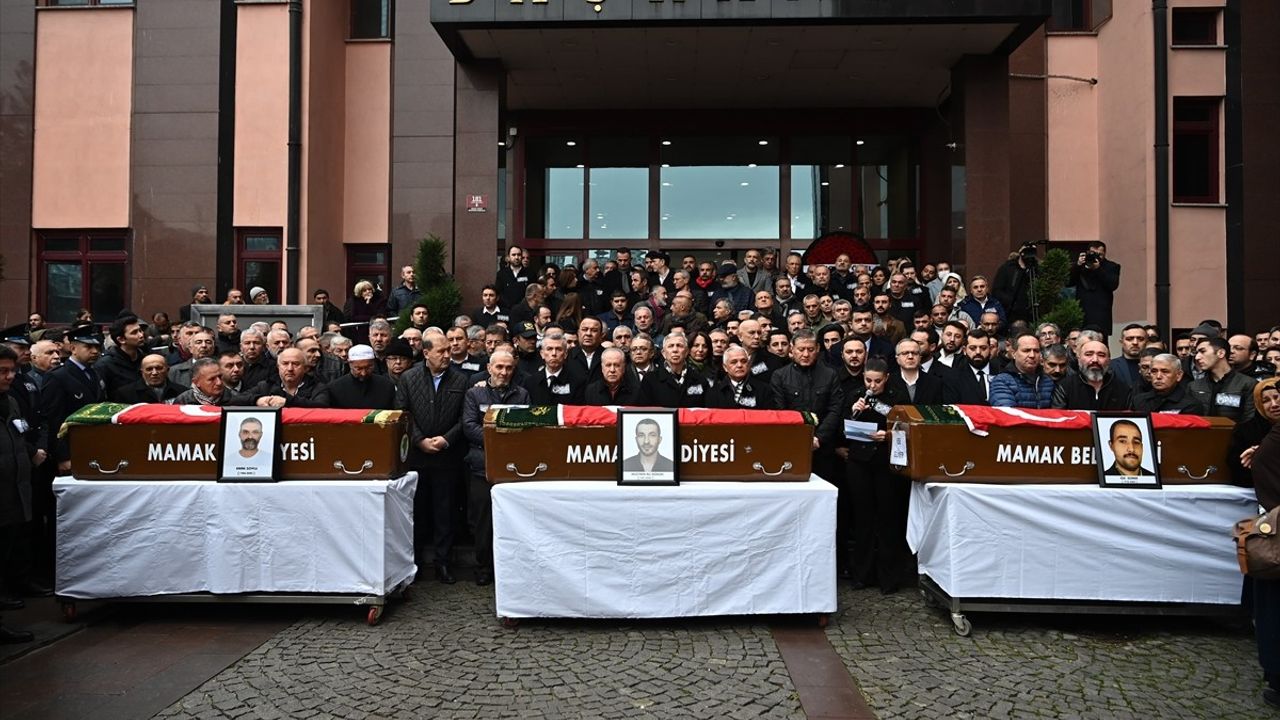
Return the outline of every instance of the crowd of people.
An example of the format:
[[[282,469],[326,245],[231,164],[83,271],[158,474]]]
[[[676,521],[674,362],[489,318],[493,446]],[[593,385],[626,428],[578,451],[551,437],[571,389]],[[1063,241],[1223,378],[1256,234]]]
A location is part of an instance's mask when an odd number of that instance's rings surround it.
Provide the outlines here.
[[[0,454],[0,476],[32,479],[2,488],[0,550],[10,588],[28,596],[46,594],[52,568],[52,478],[70,471],[69,447],[56,433],[68,414],[92,402],[404,409],[411,415],[411,467],[420,473],[414,541],[420,568],[431,565],[438,581],[454,583],[451,559],[457,522],[464,506],[476,547],[477,583],[492,582],[491,526],[484,463],[483,410],[494,404],[574,404],[805,410],[818,417],[811,451],[815,473],[839,487],[838,571],[856,587],[875,585],[888,594],[915,576],[905,537],[909,485],[891,468],[884,424],[892,406],[952,403],[1048,409],[1176,412],[1225,417],[1237,422],[1230,461],[1237,483],[1254,484],[1268,509],[1278,502],[1275,474],[1254,478],[1254,459],[1267,456],[1267,438],[1280,416],[1280,326],[1239,334],[1210,319],[1172,338],[1153,324],[1128,324],[1112,339],[1112,296],[1119,284],[1120,266],[1106,258],[1106,245],[1096,242],[1075,262],[1070,285],[1086,311],[1082,328],[1032,322],[1026,254],[1015,254],[992,276],[960,277],[947,262],[916,265],[905,258],[874,266],[855,266],[847,255],[806,267],[801,255],[748,250],[741,266],[649,251],[638,265],[625,247],[609,262],[531,268],[527,251],[513,245],[471,312],[435,323],[408,266],[401,270],[401,284],[386,295],[366,281],[356,286],[342,311],[319,289],[311,299],[325,309],[322,327],[256,322],[242,328],[234,310],[244,294],[232,289],[212,326],[192,322],[190,305],[180,309],[176,325],[161,311],[144,320],[125,310],[102,331],[89,318],[52,330],[36,312],[0,337],[0,409],[7,413]],[[1280,589],[1256,581],[1254,604],[1271,608],[1257,623],[1272,698],[1280,685]],[[870,439],[845,439],[846,418],[876,424]],[[210,303],[207,286],[192,290],[192,304]],[[267,291],[253,287],[250,302],[269,304]],[[0,609],[19,606],[21,597],[7,597]],[[1,640],[28,637],[4,628]]]

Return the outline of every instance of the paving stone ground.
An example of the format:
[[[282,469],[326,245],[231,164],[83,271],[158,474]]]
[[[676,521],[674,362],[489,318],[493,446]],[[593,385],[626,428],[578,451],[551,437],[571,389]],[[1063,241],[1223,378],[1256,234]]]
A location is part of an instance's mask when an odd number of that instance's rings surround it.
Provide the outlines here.
[[[841,591],[842,612],[832,618],[827,636],[881,720],[893,718],[1056,718],[1064,720],[1122,720],[1126,718],[1280,718],[1260,700],[1262,683],[1252,631],[1247,623],[1197,618],[1112,617],[969,613],[974,628],[969,638],[957,637],[947,612],[926,608],[917,592],[905,590],[887,597],[872,589],[853,591],[846,588]]]
[[[764,619],[732,618],[661,622],[579,621],[525,621],[515,631],[501,627],[493,616],[492,590],[459,582],[457,586],[419,585],[410,601],[392,608],[378,628],[364,626],[351,608],[318,608],[157,716],[164,718],[736,718],[804,718],[799,699]],[[946,613],[925,607],[913,590],[886,597],[873,590],[854,591],[841,586],[841,611],[833,616],[826,635],[880,719],[1057,718],[1064,720],[1122,720],[1126,718],[1280,718],[1259,701],[1261,686],[1251,631],[1247,624],[1202,619],[972,614],[973,636],[958,638]]]
[[[492,590],[460,582],[451,588],[432,583],[416,586],[410,600],[391,609],[377,628],[358,622],[352,609],[324,609],[301,620],[157,716],[163,718],[617,718],[804,718],[798,697],[766,624],[743,618],[684,622],[525,621],[515,630],[503,628],[494,617]]]

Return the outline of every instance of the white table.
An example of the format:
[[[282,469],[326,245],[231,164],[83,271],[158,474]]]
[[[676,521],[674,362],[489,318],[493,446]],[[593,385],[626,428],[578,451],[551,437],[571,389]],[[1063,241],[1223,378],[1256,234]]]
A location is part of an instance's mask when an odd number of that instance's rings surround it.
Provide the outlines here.
[[[836,488],[814,476],[809,482],[691,482],[669,487],[622,487],[613,482],[559,481],[504,483],[492,487],[497,615],[506,618],[545,617],[646,618],[744,614],[831,613],[837,608],[835,546]]]
[[[1252,489],[1220,485],[1165,486],[1162,490],[1101,488],[1087,485],[1013,485],[913,483],[908,528],[908,543],[918,555],[920,571],[953,598],[1010,598],[1017,599],[1238,605],[1242,584],[1230,531],[1235,522],[1258,511]]]
[[[224,484],[208,481],[82,481],[67,477],[56,479],[53,486],[57,501],[57,595],[65,599],[128,598],[190,594],[298,593],[385,596],[413,577],[413,498],[417,483],[416,472],[392,481],[291,481],[267,484]]]

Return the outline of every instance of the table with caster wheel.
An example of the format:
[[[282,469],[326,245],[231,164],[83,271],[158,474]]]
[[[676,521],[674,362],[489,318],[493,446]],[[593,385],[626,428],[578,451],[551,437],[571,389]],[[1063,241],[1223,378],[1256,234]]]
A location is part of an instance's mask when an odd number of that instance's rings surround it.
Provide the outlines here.
[[[1009,485],[913,483],[907,541],[919,559],[921,596],[926,606],[947,611],[958,636],[969,636],[974,628],[968,614],[995,612],[1076,614],[1228,615],[1239,614],[1241,578],[1227,528],[1257,510],[1252,490],[1224,485],[1183,485],[1154,490],[1123,490],[1077,485]],[[1143,531],[1135,527],[1134,518],[1143,518]]]
[[[401,596],[414,577],[412,504],[418,477],[411,473],[393,480],[332,480],[247,484],[189,480],[93,481],[59,478],[53,483],[57,504],[57,565],[56,594],[68,622],[76,618],[76,601],[91,599],[127,602],[267,603],[354,605],[362,620],[373,626],[383,618],[387,601]]]

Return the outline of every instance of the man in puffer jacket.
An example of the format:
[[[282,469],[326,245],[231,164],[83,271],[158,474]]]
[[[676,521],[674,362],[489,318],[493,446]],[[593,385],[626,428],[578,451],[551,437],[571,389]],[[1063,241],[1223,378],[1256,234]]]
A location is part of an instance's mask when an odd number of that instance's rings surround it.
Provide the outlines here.
[[[1014,339],[1014,365],[991,379],[989,392],[990,402],[993,407],[1014,407],[1044,409],[1051,408],[1055,381],[1043,372],[1041,365],[1041,349],[1039,339],[1033,334],[1024,334]]]

